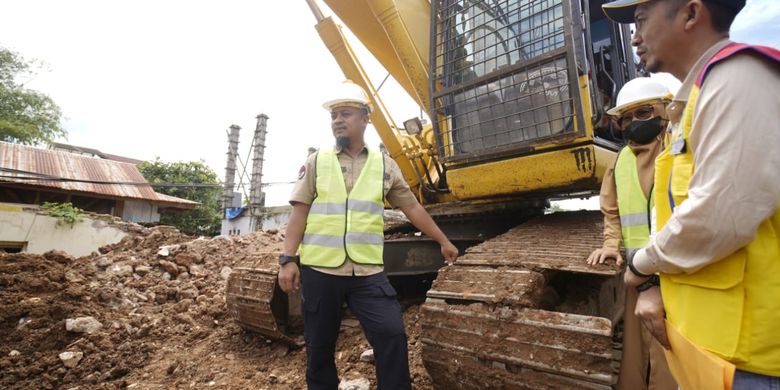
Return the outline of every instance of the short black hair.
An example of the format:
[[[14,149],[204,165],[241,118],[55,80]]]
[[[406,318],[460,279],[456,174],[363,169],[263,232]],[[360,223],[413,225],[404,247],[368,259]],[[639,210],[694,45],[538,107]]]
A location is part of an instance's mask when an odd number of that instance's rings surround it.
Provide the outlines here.
[[[703,0],[703,2],[711,14],[712,25],[715,30],[720,33],[728,33],[737,13],[730,9],[718,3],[707,0]]]
[[[701,0],[710,13],[711,17],[711,23],[714,30],[719,33],[728,33],[737,13],[716,1],[708,0]],[[678,10],[686,4],[688,0],[669,0],[668,14],[670,18],[674,16]]]

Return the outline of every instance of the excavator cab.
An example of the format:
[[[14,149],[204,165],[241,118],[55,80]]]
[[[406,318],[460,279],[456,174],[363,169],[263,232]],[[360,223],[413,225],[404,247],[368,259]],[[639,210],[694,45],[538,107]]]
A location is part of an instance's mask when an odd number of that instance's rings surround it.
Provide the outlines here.
[[[620,87],[636,75],[627,27],[609,22],[600,10],[601,1],[555,0],[534,1],[524,0],[502,1],[434,0],[431,4],[432,10],[430,68],[430,90],[433,127],[439,147],[439,156],[448,168],[447,181],[456,198],[471,199],[506,195],[568,191],[596,191],[598,178],[605,167],[612,164],[610,157],[600,159],[595,147],[611,151],[618,150],[622,142],[605,113],[613,102]],[[505,171],[524,172],[504,185],[497,184],[505,179],[485,172],[500,166]],[[541,162],[554,170],[542,173],[532,169]],[[485,192],[466,188],[466,184],[488,187]],[[528,158],[528,155],[553,153],[546,157]],[[569,146],[568,151],[561,153],[560,149]]]

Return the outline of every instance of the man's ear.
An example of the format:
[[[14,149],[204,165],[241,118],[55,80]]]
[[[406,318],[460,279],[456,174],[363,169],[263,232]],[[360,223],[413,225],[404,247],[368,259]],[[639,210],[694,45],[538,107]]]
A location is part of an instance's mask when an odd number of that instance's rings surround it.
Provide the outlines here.
[[[690,31],[697,25],[701,23],[703,15],[705,11],[706,7],[702,4],[701,0],[690,0],[682,7],[681,11],[683,14],[685,22],[684,23],[684,31]]]

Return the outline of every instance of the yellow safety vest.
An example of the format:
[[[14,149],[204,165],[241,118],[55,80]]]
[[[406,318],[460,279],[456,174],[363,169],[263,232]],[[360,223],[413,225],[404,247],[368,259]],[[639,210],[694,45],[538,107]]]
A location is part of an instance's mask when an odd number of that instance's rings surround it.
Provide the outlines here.
[[[637,171],[636,156],[627,145],[619,153],[614,171],[617,194],[618,210],[619,210],[623,244],[626,250],[626,259],[632,258],[636,251],[645,246],[648,242],[650,231],[649,202],[642,189]]]
[[[301,264],[311,266],[331,268],[340,267],[348,257],[357,263],[383,265],[384,222],[383,218],[384,206],[384,158],[380,152],[369,151],[367,160],[352,190],[347,194],[342,172],[335,151],[319,151],[316,160],[316,197],[311,205],[300,250]]]
[[[752,242],[730,255],[691,274],[661,274],[661,287],[667,318],[680,332],[695,343],[733,363],[740,369],[772,376],[780,376],[780,209],[774,215],[761,223]],[[671,142],[656,160],[654,197],[659,229],[669,220],[675,206],[684,202],[688,195],[689,184],[694,171],[694,155],[689,138],[694,119],[693,114],[702,83],[710,66],[744,49],[755,49],[745,45],[733,44],[727,46],[710,60],[701,73],[691,91],[679,125],[672,137]]]

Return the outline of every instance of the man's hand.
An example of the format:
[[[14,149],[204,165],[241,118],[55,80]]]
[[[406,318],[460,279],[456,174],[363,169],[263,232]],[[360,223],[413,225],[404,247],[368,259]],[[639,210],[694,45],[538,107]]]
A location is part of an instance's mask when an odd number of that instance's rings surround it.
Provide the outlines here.
[[[290,293],[296,291],[300,288],[300,272],[298,266],[295,262],[285,263],[282,267],[281,265],[278,275],[279,284],[282,290],[286,293]]]
[[[593,251],[586,261],[588,265],[604,264],[607,259],[615,259],[618,266],[621,266],[625,263],[619,251],[609,248],[600,248]]]
[[[668,340],[664,322],[665,316],[665,311],[659,286],[655,286],[639,293],[635,309],[636,316],[641,320],[643,324],[648,330],[659,342],[664,348],[668,349],[672,348]]]
[[[444,259],[448,265],[452,265],[458,257],[459,253],[458,249],[448,240],[447,242],[441,245],[441,253]]]
[[[624,282],[627,288],[634,288],[639,285],[643,283],[649,279],[649,277],[640,276],[635,274],[630,268],[626,268],[624,275]]]

